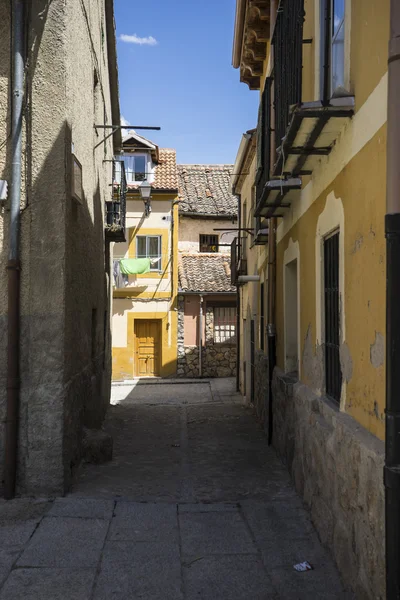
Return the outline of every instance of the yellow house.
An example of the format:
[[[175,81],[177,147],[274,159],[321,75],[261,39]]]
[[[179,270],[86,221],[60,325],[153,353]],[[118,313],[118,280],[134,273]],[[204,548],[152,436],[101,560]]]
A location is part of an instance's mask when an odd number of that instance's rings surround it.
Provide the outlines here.
[[[260,91],[256,153],[248,133],[242,139],[234,170],[233,191],[241,196],[240,226],[241,231],[236,268],[241,301],[240,386],[248,401],[254,403],[271,441],[288,466],[300,494],[311,509],[311,515],[323,542],[331,549],[343,576],[360,598],[381,598],[385,597],[384,494],[382,475],[384,457],[385,357],[385,247],[384,224],[386,192],[387,74],[390,0],[291,0],[237,0],[232,66],[239,69],[241,81]]]
[[[123,155],[119,158],[123,161],[128,191],[126,203],[126,242],[114,244],[113,253],[113,317],[112,324],[113,338],[112,357],[114,381],[129,380],[135,377],[164,377],[176,373],[177,363],[177,289],[178,267],[177,263],[178,225],[178,188],[175,150],[161,148],[131,131],[123,144]],[[124,175],[117,173],[116,178]]]

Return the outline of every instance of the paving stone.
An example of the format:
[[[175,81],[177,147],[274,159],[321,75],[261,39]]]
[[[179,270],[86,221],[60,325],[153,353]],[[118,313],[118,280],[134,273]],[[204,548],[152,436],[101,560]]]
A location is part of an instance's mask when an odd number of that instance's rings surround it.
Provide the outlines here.
[[[97,565],[107,532],[109,523],[104,520],[48,517],[42,521],[27,547],[18,561],[17,565],[21,567],[75,567],[79,568],[92,567]]]
[[[37,569],[17,569],[12,571],[0,593],[0,600],[89,600],[95,576],[95,569],[59,569],[39,568]]]
[[[37,526],[37,521],[30,521],[15,522],[11,521],[10,525],[5,525],[4,522],[0,525],[0,568],[3,572],[2,578],[4,578],[4,573],[8,573],[14,563],[18,558],[22,551],[24,546],[29,540]]]
[[[259,502],[255,501],[241,502],[243,513],[256,539],[275,539],[279,536],[292,540],[306,538],[314,534],[314,529],[307,511],[296,503],[286,502],[284,504]]]
[[[45,515],[52,505],[52,501],[47,499],[39,498],[35,499],[27,498],[17,498],[15,499],[6,501],[4,500],[0,500],[0,524],[4,522],[8,523],[12,522],[34,520],[37,522]]]
[[[117,502],[115,510],[115,516],[111,523],[108,539],[113,540],[147,542],[178,540],[177,508],[175,504],[161,504]]]
[[[184,568],[185,587],[187,600],[270,600],[277,598],[271,582],[264,570],[260,561],[257,557],[249,556],[214,556],[197,559]]]
[[[111,519],[113,514],[114,504],[112,500],[77,498],[65,497],[67,498],[60,498],[56,500],[48,514],[48,516],[70,517],[82,518],[105,519]]]
[[[182,503],[179,506],[179,513],[183,513],[214,512],[225,512],[229,511],[236,512],[240,509],[237,503],[186,503],[188,504]]]
[[[291,565],[284,568],[273,569],[268,572],[274,586],[279,592],[279,598],[283,600],[349,600],[354,597],[344,589],[337,571],[332,564],[328,564],[315,568],[315,570],[303,572],[296,572]]]
[[[325,550],[318,539],[315,533],[303,539],[294,539],[284,536],[278,536],[264,540],[257,540],[257,544],[262,555],[267,570],[283,567],[286,568],[302,562],[307,561],[315,568],[319,568],[327,564],[332,564],[332,559],[327,550]]]
[[[257,551],[251,539],[246,526],[241,517],[238,513],[230,512],[210,512],[208,513],[184,513],[179,516],[182,550],[184,556],[205,556],[211,554],[237,554],[256,553]]]
[[[128,598],[146,600],[183,600],[182,590],[181,567],[179,556],[179,548],[177,544],[118,542],[107,542],[104,548],[100,571],[95,590],[93,600],[127,600]]]

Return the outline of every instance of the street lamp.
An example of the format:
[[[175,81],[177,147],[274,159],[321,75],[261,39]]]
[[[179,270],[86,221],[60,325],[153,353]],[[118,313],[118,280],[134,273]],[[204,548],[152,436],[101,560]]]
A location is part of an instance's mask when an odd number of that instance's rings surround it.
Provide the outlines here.
[[[148,217],[151,211],[150,198],[151,200],[151,187],[150,183],[146,180],[145,180],[140,184],[139,189],[141,197],[144,202],[145,210],[145,216]]]

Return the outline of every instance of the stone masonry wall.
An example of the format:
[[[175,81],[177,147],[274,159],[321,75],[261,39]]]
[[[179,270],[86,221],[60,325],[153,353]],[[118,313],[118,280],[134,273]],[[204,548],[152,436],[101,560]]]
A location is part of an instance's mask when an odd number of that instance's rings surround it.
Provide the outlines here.
[[[329,399],[317,397],[310,388],[285,376],[280,370],[276,369],[273,382],[274,404],[274,425],[273,444],[289,469],[297,489],[310,509],[312,518],[322,542],[332,551],[345,582],[353,588],[357,598],[381,600],[385,597],[385,551],[383,467],[384,461],[384,444],[357,424],[355,420],[340,411]]]
[[[205,340],[206,344],[202,349],[202,377],[232,377],[236,375],[236,346],[220,344],[214,344],[214,334],[213,311],[213,307],[208,307],[205,314]],[[199,350],[197,346],[185,346],[184,341],[184,301],[181,296],[178,300],[178,361],[177,376],[191,378],[199,376]]]

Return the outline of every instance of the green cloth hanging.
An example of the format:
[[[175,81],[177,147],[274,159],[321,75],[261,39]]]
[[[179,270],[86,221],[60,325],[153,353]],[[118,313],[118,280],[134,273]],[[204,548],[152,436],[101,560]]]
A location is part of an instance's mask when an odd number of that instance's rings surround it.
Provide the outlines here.
[[[143,274],[150,272],[150,258],[135,258],[137,259],[130,258],[127,259],[122,259],[120,262],[120,267],[121,273],[128,275],[132,275]]]

